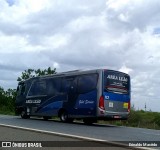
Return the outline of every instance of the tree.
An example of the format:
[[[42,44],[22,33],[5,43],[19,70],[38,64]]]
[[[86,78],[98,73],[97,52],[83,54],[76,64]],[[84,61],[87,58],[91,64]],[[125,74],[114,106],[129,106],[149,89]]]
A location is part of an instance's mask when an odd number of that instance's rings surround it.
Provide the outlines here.
[[[5,105],[6,104],[5,99],[5,92],[3,88],[1,86],[0,89],[0,106],[3,105]]]
[[[37,76],[41,76],[45,75],[54,74],[56,73],[56,69],[55,67],[52,71],[51,67],[48,67],[48,69],[40,70],[41,69],[35,70],[36,77]]]
[[[52,71],[51,67],[47,67],[49,68],[43,70],[39,69],[35,70],[34,69],[30,69],[26,70],[23,72],[22,73],[21,77],[18,77],[17,81],[23,81],[29,78],[40,76],[52,74],[56,74],[56,69],[55,67]]]
[[[0,88],[0,95],[4,95],[5,92],[3,88],[1,86]]]
[[[16,97],[16,89],[8,89],[6,92],[1,86],[0,89],[0,102],[1,112],[3,107],[3,111],[14,111],[14,105]]]
[[[10,89],[10,88],[6,91],[5,92],[5,96],[8,97],[15,98],[16,96],[16,89]]]
[[[35,76],[33,73],[34,73],[34,70],[32,69],[27,69],[29,70],[25,70],[24,73],[23,71],[21,77],[18,77],[17,81],[22,81]]]

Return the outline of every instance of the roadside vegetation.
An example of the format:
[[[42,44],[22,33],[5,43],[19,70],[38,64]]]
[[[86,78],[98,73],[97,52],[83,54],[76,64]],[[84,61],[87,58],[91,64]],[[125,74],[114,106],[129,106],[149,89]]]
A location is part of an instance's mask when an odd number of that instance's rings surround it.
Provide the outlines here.
[[[5,91],[1,86],[0,89],[0,114],[12,114],[13,116],[14,112],[15,104],[16,93],[16,89],[9,89]]]
[[[135,110],[134,107],[132,107],[129,119],[126,121],[99,121],[99,123],[107,124],[111,124],[121,126],[126,126],[143,128],[156,129],[160,130],[160,113],[156,112],[140,110]],[[12,89],[4,90],[0,85],[0,114],[5,114],[14,115],[16,94],[16,89]],[[27,79],[31,77],[41,76],[43,75],[54,74],[56,73],[56,69],[54,67],[53,71],[50,67],[47,69],[42,70],[40,69],[37,70],[31,69],[26,70],[22,73],[21,77],[18,77],[17,82],[22,81]]]
[[[129,119],[126,121],[105,121],[100,123],[111,124],[121,126],[135,127],[142,128],[155,129],[159,130],[160,128],[160,113],[156,112],[147,111],[141,110],[136,110],[132,109],[130,113]]]

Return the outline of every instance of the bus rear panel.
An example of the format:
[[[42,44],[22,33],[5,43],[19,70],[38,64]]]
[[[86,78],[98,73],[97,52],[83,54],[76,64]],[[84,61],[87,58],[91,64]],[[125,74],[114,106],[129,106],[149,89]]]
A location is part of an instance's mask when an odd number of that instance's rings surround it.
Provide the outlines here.
[[[100,95],[99,100],[98,116],[103,118],[107,120],[107,119],[116,120],[123,120],[127,119],[130,111],[130,79],[129,75],[126,74],[121,72],[109,70],[104,70],[102,74],[102,95]]]

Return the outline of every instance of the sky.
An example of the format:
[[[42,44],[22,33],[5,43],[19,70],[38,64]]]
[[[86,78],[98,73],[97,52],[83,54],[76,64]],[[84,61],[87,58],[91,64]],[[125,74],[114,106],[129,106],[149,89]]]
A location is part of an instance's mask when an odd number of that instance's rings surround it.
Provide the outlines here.
[[[131,77],[131,96],[132,94],[131,102],[137,110],[142,108],[144,111],[145,103],[147,111],[160,111],[160,54],[160,0],[0,0],[0,86],[5,89],[12,88],[16,88],[17,84],[17,79],[23,71],[30,68],[35,69],[45,69],[49,67],[56,68],[58,72],[79,69],[83,70],[88,69],[102,68],[118,70],[128,73]]]

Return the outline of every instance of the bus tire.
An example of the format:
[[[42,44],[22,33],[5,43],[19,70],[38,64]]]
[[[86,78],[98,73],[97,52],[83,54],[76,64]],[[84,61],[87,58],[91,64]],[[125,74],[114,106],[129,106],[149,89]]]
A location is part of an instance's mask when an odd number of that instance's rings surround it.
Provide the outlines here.
[[[63,122],[71,122],[74,121],[70,118],[68,118],[68,114],[67,111],[62,111],[60,114],[60,120]]]
[[[22,119],[26,119],[30,118],[30,116],[26,114],[26,113],[23,109],[21,112],[21,117]]]

